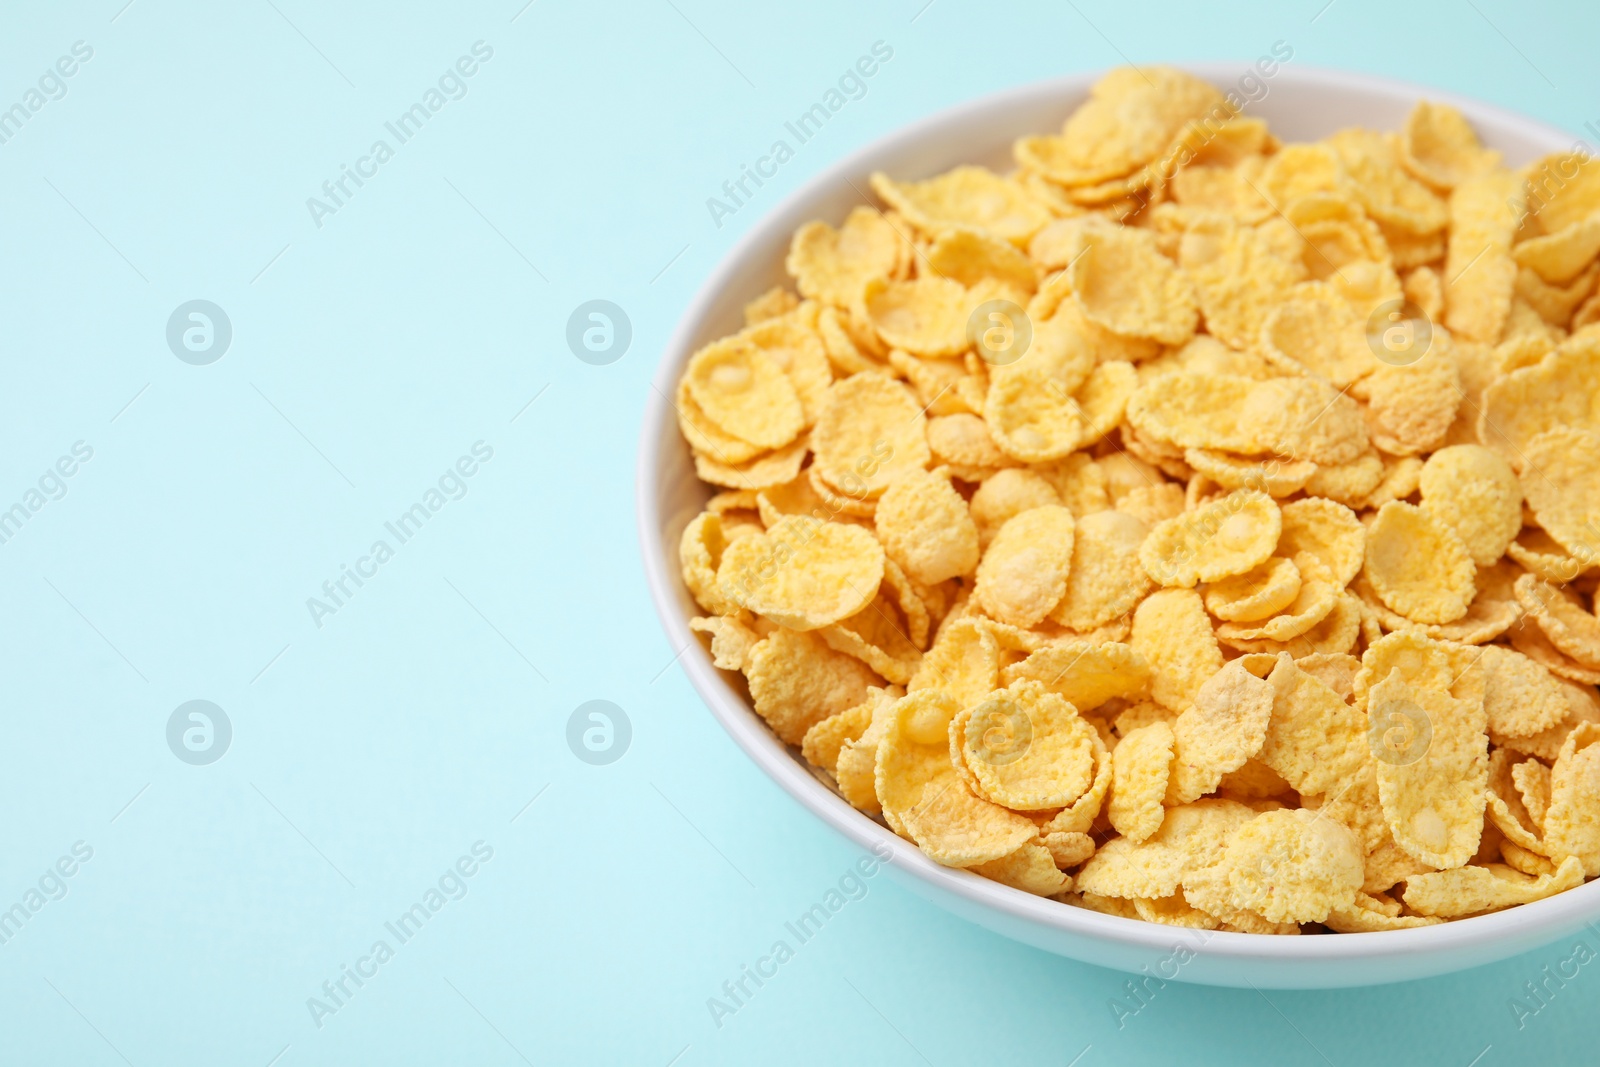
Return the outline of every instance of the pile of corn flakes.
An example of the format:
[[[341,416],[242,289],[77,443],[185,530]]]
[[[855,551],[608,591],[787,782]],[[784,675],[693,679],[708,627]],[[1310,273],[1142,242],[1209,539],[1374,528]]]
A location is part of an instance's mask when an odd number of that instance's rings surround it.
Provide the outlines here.
[[[1209,85],[1173,69],[1114,70],[1056,133],[1017,140],[1010,174],[967,165],[921,181],[873,175],[878,204],[795,232],[786,263],[796,291],[777,287],[747,305],[745,329],[692,355],[674,401],[701,479],[720,489],[681,536],[681,568],[717,667],[743,674],[754,709],[845,799],[939,861],[1067,904],[1168,925],[1260,933],[1363,932],[1417,927],[1542,899],[1600,874],[1600,311],[1600,162],[1558,155],[1512,171],[1453,108],[1422,102],[1398,134],[1348,128],[1315,143],[1283,144]]]

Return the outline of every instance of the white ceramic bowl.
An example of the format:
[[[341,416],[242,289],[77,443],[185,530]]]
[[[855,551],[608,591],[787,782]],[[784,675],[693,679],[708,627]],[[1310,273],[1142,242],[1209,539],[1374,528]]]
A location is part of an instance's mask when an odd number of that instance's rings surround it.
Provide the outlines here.
[[[1088,963],[1208,985],[1319,988],[1387,983],[1436,975],[1492,962],[1548,944],[1600,919],[1600,880],[1535,904],[1425,928],[1390,932],[1291,937],[1193,931],[1109,916],[1033,896],[972,874],[936,864],[909,843],[849,806],[768,729],[730,678],[717,669],[686,621],[698,612],[680,578],[676,549],[681,532],[711,493],[698,479],[669,402],[687,358],[699,347],[742,326],[742,304],[785,278],[782,265],[792,231],[812,218],[840,223],[877,169],[904,179],[921,178],[965,162],[1009,169],[1011,141],[1019,135],[1053,130],[1084,98],[1098,74],[1081,74],[1009,90],[941,112],[879,140],[820,173],[753,225],[699,290],[663,353],[641,434],[636,487],[640,536],[649,590],[673,648],[688,648],[681,661],[693,686],[732,738],[785,791],[852,842],[893,857],[888,866],[899,882],[925,899],[1007,937]],[[1473,100],[1386,79],[1296,66],[1291,62],[1265,81],[1267,94],[1245,110],[1265,118],[1284,141],[1315,139],[1349,125],[1398,130],[1415,102],[1423,98],[1454,104],[1473,122],[1483,140],[1514,165],[1571,146],[1575,138],[1551,127]],[[1186,68],[1226,90],[1236,86],[1247,64],[1209,64]]]

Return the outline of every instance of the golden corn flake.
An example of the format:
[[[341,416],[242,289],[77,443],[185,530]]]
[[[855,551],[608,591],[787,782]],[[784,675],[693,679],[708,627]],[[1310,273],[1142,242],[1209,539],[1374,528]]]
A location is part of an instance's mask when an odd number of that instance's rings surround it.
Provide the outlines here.
[[[1185,857],[1183,852],[1160,840],[1149,840],[1137,844],[1125,837],[1116,837],[1098,848],[1074,879],[1075,887],[1086,894],[1127,899],[1148,899],[1170,896],[1179,889]]]
[[[1062,504],[1061,500],[1052,483],[1036,471],[1020,468],[1007,468],[999,471],[984,481],[974,493],[970,501],[970,512],[979,529],[980,543],[985,549],[1006,521],[1018,514],[1039,507]]]
[[[1360,571],[1365,557],[1367,532],[1355,514],[1347,507],[1330,500],[1309,497],[1281,506],[1282,525],[1277,553],[1290,559],[1303,553],[1315,557],[1331,572],[1332,581],[1341,587],[1348,584]]]
[[[763,454],[767,449],[734,436],[723,430],[702,411],[690,392],[687,376],[679,382],[674,404],[681,433],[697,455],[703,453],[721,464],[730,466],[747,462]]]
[[[1167,345],[1180,345],[1193,334],[1199,315],[1188,280],[1159,250],[1153,237],[1143,231],[1116,226],[1105,233],[1095,234],[1068,269],[1075,298],[1089,320],[1120,335],[1149,338]]]
[[[1219,862],[1222,849],[1230,835],[1256,815],[1244,804],[1220,799],[1207,799],[1170,809],[1155,835],[1138,845],[1119,837],[1100,847],[1078,875],[1077,885],[1080,890],[1108,896],[1151,899],[1171,897],[1181,884],[1186,891]]]
[[[1022,138],[1016,145],[1017,163],[1060,184],[1073,187],[1090,186],[1126,176],[1154,160],[1170,147],[1187,123],[1212,114],[1223,103],[1221,94],[1212,86],[1188,74],[1168,68],[1152,67],[1137,70],[1130,68],[1114,70],[1092,87],[1090,99],[1068,118],[1059,137]]]
[[[1246,573],[1269,558],[1276,547],[1281,527],[1281,512],[1270,496],[1257,490],[1244,489],[1155,526],[1140,548],[1140,559],[1150,577],[1162,585],[1190,588],[1200,581],[1212,581]]]
[[[1185,588],[1156,591],[1145,599],[1135,611],[1129,644],[1150,666],[1152,672],[1151,693],[1155,700],[1179,712],[1188,707],[1204,683],[1222,667],[1223,658],[1199,594]]]
[[[814,765],[832,773],[836,770],[840,752],[845,744],[858,740],[870,726],[876,701],[872,696],[867,701],[820,721],[808,729],[801,742],[802,755]]]
[[[953,489],[947,476],[918,470],[909,472],[887,487],[874,514],[875,530],[887,553],[913,580],[930,585],[974,572],[979,559],[978,530],[969,513],[965,500]]]
[[[1038,462],[1063,457],[1094,437],[1088,415],[1076,394],[1095,369],[1095,354],[1081,335],[1053,323],[1036,325],[1032,345],[1019,361],[993,369],[983,413],[994,441],[1010,457],[1027,462]]]
[[[930,857],[945,865],[963,867],[1002,858],[1038,835],[1034,822],[971,794],[949,760],[948,726],[958,710],[951,699],[935,689],[903,697],[894,707],[886,732],[878,747],[876,772],[877,792],[887,819],[891,817]]]
[[[744,315],[747,327],[752,325],[785,315],[799,307],[800,301],[794,294],[780,286],[775,286],[758,297],[746,303],[744,307]]]
[[[1141,487],[1127,491],[1119,503],[1119,509],[1136,518],[1148,528],[1181,514],[1186,508],[1186,496],[1184,488],[1174,483],[1164,482],[1159,485]]]
[[[1582,257],[1577,274],[1565,283],[1548,282],[1535,270],[1526,265],[1519,266],[1515,287],[1515,297],[1531,307],[1545,324],[1556,327],[1571,327],[1574,315],[1594,294],[1596,281],[1600,276],[1600,264],[1593,258],[1600,247],[1600,216],[1582,225],[1584,230],[1593,235],[1593,245],[1586,241],[1583,247],[1570,250]],[[1559,264],[1549,264],[1548,269],[1553,273],[1568,266],[1563,259]],[[1570,248],[1551,246],[1550,251],[1567,252]],[[1552,237],[1536,239],[1541,242],[1557,239]],[[1525,258],[1519,255],[1519,263]]]
[[[1501,452],[1519,471],[1527,461],[1525,451],[1537,436],[1561,426],[1574,430],[1600,431],[1600,350],[1588,342],[1573,338],[1536,362],[1509,370],[1493,381],[1483,392],[1483,408],[1478,427],[1482,443]]]
[[[1020,662],[1005,668],[1001,674],[1001,684],[1008,686],[1024,682],[1033,682],[1062,697],[1082,712],[1089,712],[1114,699],[1134,699],[1148,691],[1152,670],[1142,657],[1128,645],[1118,642],[1096,644],[1069,642],[1043,646]]]
[[[1257,758],[1302,795],[1338,794],[1351,787],[1371,764],[1367,747],[1367,725],[1359,711],[1347,705],[1339,694],[1286,655],[1280,655],[1267,680],[1272,687],[1274,704],[1269,729]]]
[[[1600,620],[1575,600],[1575,594],[1570,594],[1530,575],[1524,575],[1515,582],[1515,590],[1518,600],[1551,645],[1582,667],[1590,669],[1600,669]]]
[[[1542,833],[1524,804],[1515,783],[1516,754],[1503,746],[1495,749],[1490,756],[1488,790],[1486,797],[1488,819],[1503,836],[1499,842],[1502,856],[1506,845],[1511,844],[1543,854],[1548,848],[1540,839]],[[1536,760],[1522,762],[1545,766]],[[1547,811],[1549,801],[1546,797],[1545,806]]]
[[[970,706],[999,685],[1001,650],[992,630],[983,620],[967,617],[948,621],[941,629],[931,649],[922,658],[907,690],[941,689],[964,707]]]
[[[990,693],[985,700],[960,712],[952,721],[949,737],[953,761],[957,756],[973,777],[978,795],[1019,812],[1062,809],[1080,798],[1092,783],[1095,766],[1094,730],[1067,701],[1035,682],[1025,682]]]
[[[1157,899],[1136,898],[1131,902],[1139,918],[1164,925],[1211,930],[1220,928],[1222,922],[1215,916],[1189,905],[1181,889],[1171,896]]]
[[[1446,352],[1435,352],[1415,363],[1404,365],[1380,364],[1374,372],[1353,386],[1350,394],[1366,404],[1366,418],[1372,443],[1392,455],[1413,456],[1440,446],[1456,418],[1462,393],[1454,360]]]
[[[1273,708],[1274,687],[1248,672],[1237,660],[1214,673],[1196,692],[1192,704],[1173,721],[1174,755],[1166,798],[1167,805],[1187,804],[1216,789],[1222,778],[1259,753],[1264,742]]]
[[[805,426],[804,413],[794,386],[776,362],[754,344],[738,337],[707,345],[693,356],[685,375],[688,393],[704,417],[725,433],[761,448],[776,448],[791,442]]]
[[[871,187],[880,197],[924,233],[935,235],[955,226],[985,231],[1023,248],[1032,236],[1052,219],[1049,212],[1017,184],[981,167],[961,166],[923,182],[897,182],[880,172],[871,175]]]
[[[1095,841],[1088,833],[1080,833],[1052,832],[1041,835],[1044,845],[1049,851],[1058,869],[1065,870],[1080,865],[1093,855],[1095,848]]]
[[[1530,441],[1526,450],[1527,477],[1524,482],[1528,500],[1542,528],[1573,557],[1587,567],[1600,561],[1600,432],[1561,427],[1547,431]]]
[[[926,436],[935,462],[970,472],[1006,466],[1012,462],[995,444],[986,424],[979,415],[968,413],[957,413],[929,418],[927,422]]]
[[[693,618],[689,623],[691,631],[709,634],[711,641],[711,651],[714,665],[720,669],[733,671],[742,670],[748,660],[749,652],[763,638],[736,615]]]
[[[1514,785],[1533,824],[1542,835],[1551,797],[1551,769],[1537,759],[1527,759],[1513,765],[1511,773]]]
[[[696,601],[706,611],[719,615],[727,614],[737,610],[737,605],[722,593],[717,583],[717,571],[729,540],[725,535],[721,517],[717,513],[706,511],[697,516],[685,529],[680,539],[680,566],[685,584]]]
[[[1131,363],[1121,360],[1102,361],[1096,366],[1076,396],[1086,427],[1081,441],[1084,447],[1095,445],[1112,433],[1122,421],[1128,401],[1138,387],[1138,373]]]
[[[959,355],[968,345],[966,326],[971,307],[967,287],[943,277],[931,276],[907,281],[873,278],[865,284],[861,296],[867,319],[885,344],[921,356],[936,358]]]
[[[1237,830],[1228,840],[1224,854],[1229,890],[1229,901],[1234,907],[1255,912],[1274,922],[1322,922],[1332,909],[1351,906],[1363,881],[1363,852],[1360,841],[1344,825],[1305,809],[1264,812]]]
[[[1485,676],[1485,709],[1490,733],[1512,737],[1527,737],[1551,728],[1565,719],[1569,710],[1567,699],[1559,683],[1546,668],[1513,649],[1490,645],[1482,649],[1481,663]]]
[[[1589,569],[1589,564],[1573,557],[1545,531],[1538,528],[1526,527],[1507,548],[1507,556],[1529,572],[1546,581],[1561,584],[1573,581]]]
[[[1229,453],[1206,449],[1191,448],[1184,451],[1184,459],[1195,471],[1206,476],[1225,489],[1260,489],[1275,498],[1287,497],[1301,490],[1318,470],[1318,465],[1309,460],[1287,460],[1274,457],[1263,458],[1235,456]]]
[[[1340,464],[1319,464],[1316,471],[1308,480],[1304,488],[1309,497],[1319,497],[1352,507],[1363,506],[1370,496],[1384,480],[1385,468],[1381,457],[1374,449],[1364,453],[1351,462]]]
[[[1249,571],[1209,584],[1203,594],[1206,607],[1211,614],[1222,621],[1249,622],[1270,618],[1294,602],[1301,588],[1301,575],[1292,561],[1275,556]]]
[[[1463,669],[1481,655],[1478,650],[1460,648],[1430,637],[1416,628],[1387,635],[1369,644],[1361,658],[1361,666],[1354,678],[1353,695],[1358,707],[1365,707],[1371,687],[1399,670],[1402,681],[1413,687],[1449,690],[1460,677]]]
[[[1077,877],[1078,888],[1087,893],[1134,899],[1161,899],[1173,896],[1181,886],[1186,892],[1217,866],[1223,846],[1230,835],[1255,816],[1253,811],[1242,803],[1210,798],[1170,809],[1154,836],[1139,844],[1117,837],[1099,848]]]
[[[1127,733],[1112,752],[1113,775],[1109,803],[1109,818],[1113,827],[1126,838],[1136,843],[1146,840],[1158,830],[1165,814],[1164,803],[1174,746],[1173,729],[1165,722],[1156,722]]]
[[[1600,876],[1600,727],[1593,723],[1583,723],[1575,728],[1564,743],[1550,775],[1550,800],[1543,822],[1545,842],[1552,856],[1576,857],[1588,877]]]
[[[1217,635],[1220,642],[1240,652],[1270,654],[1288,652],[1297,657],[1344,654],[1353,650],[1360,635],[1363,622],[1362,602],[1348,591],[1336,594],[1331,610],[1322,620],[1300,634],[1285,641],[1270,638],[1242,639],[1225,635],[1220,626]]]
[[[875,499],[901,472],[924,468],[931,459],[925,433],[926,420],[917,402],[903,385],[876,373],[861,373],[834,383],[812,434],[812,446],[816,455],[815,469],[835,491],[862,498]]]
[[[1405,500],[1418,490],[1423,461],[1415,456],[1405,456],[1398,458],[1385,458],[1383,476],[1378,486],[1369,495],[1363,506],[1369,511],[1374,511],[1393,501]]]
[[[1128,615],[1151,588],[1151,583],[1139,558],[1139,550],[1148,533],[1148,527],[1135,516],[1116,510],[1104,510],[1085,515],[1076,521],[1072,556],[1065,594],[1049,617],[1074,631],[1087,632]]]
[[[875,277],[899,277],[910,263],[910,252],[905,240],[879,212],[867,207],[856,207],[837,231],[821,221],[809,222],[794,233],[785,266],[804,297],[840,307],[848,307],[858,299],[866,282]]]
[[[1476,592],[1475,581],[1476,568],[1466,546],[1454,532],[1424,509],[1398,502],[1384,504],[1368,532],[1364,573],[1378,597],[1392,610],[1420,623],[1449,623],[1464,616]]]
[[[1363,892],[1358,894],[1354,903],[1348,907],[1331,909],[1323,924],[1336,933],[1363,933],[1407,929],[1436,924],[1444,920],[1436,917],[1398,914],[1399,903],[1384,898],[1395,910],[1383,906],[1383,901]]]
[[[1455,918],[1497,910],[1542,899],[1581,884],[1584,877],[1583,865],[1574,857],[1568,857],[1554,873],[1537,878],[1528,876],[1502,864],[1460,867],[1455,869],[1424,873],[1407,878],[1402,898],[1408,908],[1421,915]]]
[[[1380,224],[1418,235],[1432,234],[1445,228],[1450,221],[1445,202],[1426,185],[1412,177],[1401,165],[1398,146],[1390,137],[1370,130],[1346,129],[1334,134],[1329,141],[1350,180],[1350,188],[1368,215]]]
[[[1347,188],[1344,170],[1337,155],[1325,144],[1297,144],[1286,146],[1268,160],[1260,176],[1261,193],[1276,210],[1283,211],[1310,197],[1326,194],[1344,194]]]
[[[1302,579],[1295,599],[1274,617],[1252,625],[1241,623],[1223,623],[1217,629],[1219,639],[1235,643],[1266,639],[1285,643],[1311,630],[1333,613],[1341,592],[1332,582],[1330,572],[1312,557],[1302,555],[1295,562]]]
[[[1548,234],[1558,233],[1592,216],[1600,207],[1600,167],[1587,152],[1575,151],[1546,157],[1529,168],[1535,180],[1544,182],[1542,188],[1537,188],[1533,216],[1538,230]]]
[[[1517,265],[1509,252],[1525,199],[1523,184],[1509,172],[1492,172],[1470,176],[1456,184],[1449,197],[1450,231],[1445,269],[1445,323],[1453,333],[1465,339],[1492,344],[1497,342],[1509,316]]]
[[[900,693],[897,688],[882,689],[874,687],[868,690],[867,702],[871,708],[869,726],[859,737],[841,742],[835,761],[834,774],[841,795],[856,808],[871,815],[880,814],[881,808],[876,789],[876,763],[879,744],[887,730]]]
[[[1183,371],[1206,374],[1224,374],[1262,380],[1280,376],[1280,372],[1261,356],[1232,349],[1208,334],[1197,334],[1181,347],[1157,359],[1152,359],[1140,365],[1142,381],[1147,382],[1162,374]]]
[[[1100,813],[1111,782],[1112,766],[1110,753],[1097,730],[1092,737],[1095,765],[1094,777],[1088,790],[1081,796],[1050,819],[1040,830],[1047,839],[1051,834],[1060,833],[1072,834],[1089,832]]]
[[[1232,348],[1246,350],[1253,348],[1268,314],[1307,274],[1298,256],[1286,256],[1267,230],[1237,223],[1225,216],[1209,215],[1196,220],[1184,234],[1180,244],[1179,263],[1191,280],[1208,332]]]
[[[1042,620],[1064,595],[1072,556],[1075,523],[1070,511],[1056,504],[1021,512],[1005,522],[987,548],[977,569],[973,595],[979,605],[996,620],[1021,627],[1030,627]]]
[[[749,650],[745,668],[754,707],[785,743],[799,745],[810,728],[824,719],[866,701],[869,689],[882,681],[858,659],[832,650],[816,635],[778,629]]]
[[[700,452],[695,453],[696,474],[701,480],[710,484],[743,491],[751,491],[791,483],[799,474],[809,449],[809,437],[803,436],[794,442],[740,464],[727,464],[713,458],[711,454]]]
[[[1477,565],[1487,567],[1497,561],[1522,528],[1522,489],[1513,469],[1503,457],[1481,445],[1466,444],[1447,447],[1434,452],[1424,464],[1419,483],[1424,507],[1457,534]]]
[[[1500,154],[1484,148],[1466,119],[1459,111],[1448,105],[1425,101],[1417,103],[1401,132],[1399,159],[1404,167],[1421,180],[1441,190],[1448,190],[1470,177],[1491,171],[1500,164]]]
[[[851,311],[845,311],[829,306],[819,310],[817,321],[817,332],[822,341],[826,356],[838,375],[845,376],[866,370],[883,369],[875,354],[869,354],[863,341],[849,325]]]
[[[1353,462],[1367,450],[1367,434],[1360,410],[1355,401],[1324,381],[1310,378],[1285,378],[1261,381],[1236,376],[1180,372],[1166,375],[1138,389],[1128,401],[1127,419],[1135,428],[1158,440],[1180,448],[1204,448],[1247,455],[1269,453],[1287,458],[1334,464]]]
[[[897,349],[890,349],[887,358],[890,368],[905,379],[912,387],[925,414],[934,415],[947,415],[965,412],[969,410],[961,398],[960,385],[967,376],[964,366],[960,362],[949,359],[922,359]]]
[[[1486,725],[1481,684],[1476,699],[1452,697],[1448,690],[1411,686],[1395,672],[1372,686],[1368,698],[1369,723],[1373,733],[1380,801],[1389,827],[1401,849],[1420,861],[1444,870],[1462,865],[1476,853],[1483,824],[1488,770]]]
[[[1042,842],[1028,842],[1016,851],[998,859],[975,865],[969,869],[985,877],[1020,890],[1042,896],[1052,896],[1069,888],[1073,881],[1058,868],[1052,851]]]
[[[943,232],[928,250],[924,262],[931,272],[970,288],[987,280],[1001,283],[1021,293],[1031,295],[1038,286],[1038,272],[1029,259],[1010,242],[984,232],[965,228],[955,228]]]
[[[767,532],[738,539],[724,549],[717,573],[718,589],[726,599],[793,630],[813,630],[848,617],[863,609],[876,594],[884,572],[884,550],[868,531],[853,525],[791,515]]]
[[[910,681],[921,657],[920,651],[908,633],[910,628],[893,599],[887,595],[886,583],[873,601],[854,615],[814,631],[831,649],[857,657],[887,680],[898,685],[904,685]]]

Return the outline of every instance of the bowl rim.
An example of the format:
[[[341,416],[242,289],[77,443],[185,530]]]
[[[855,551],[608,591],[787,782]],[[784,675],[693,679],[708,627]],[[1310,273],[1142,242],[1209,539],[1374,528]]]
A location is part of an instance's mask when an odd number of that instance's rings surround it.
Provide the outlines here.
[[[1099,69],[1016,85],[952,105],[874,138],[813,174],[748,225],[696,291],[664,346],[647,395],[636,460],[636,514],[646,579],[657,615],[697,695],[744,753],[794,800],[857,846],[882,856],[887,849],[890,864],[935,888],[1024,925],[1157,954],[1169,953],[1181,928],[1101,913],[1030,894],[966,871],[938,865],[913,844],[855,809],[814,777],[730,686],[691,630],[680,605],[681,576],[663,541],[656,472],[672,392],[707,312],[760,246],[769,243],[774,226],[825,188],[863,170],[869,159],[937,135],[944,126],[1009,105],[1082,92],[1106,71]],[[1459,955],[1510,938],[1528,950],[1600,919],[1600,878],[1549,898],[1483,915],[1410,929],[1308,937],[1290,937],[1204,930],[1200,955],[1242,963],[1294,965],[1348,961],[1374,962],[1446,951]],[[1378,95],[1451,104],[1473,120],[1521,128],[1531,137],[1556,143],[1579,141],[1571,133],[1494,104],[1417,83],[1370,74],[1297,64],[1283,66],[1273,77],[1332,92],[1357,87]],[[1251,65],[1247,62],[1178,63],[1169,65],[1225,86]]]

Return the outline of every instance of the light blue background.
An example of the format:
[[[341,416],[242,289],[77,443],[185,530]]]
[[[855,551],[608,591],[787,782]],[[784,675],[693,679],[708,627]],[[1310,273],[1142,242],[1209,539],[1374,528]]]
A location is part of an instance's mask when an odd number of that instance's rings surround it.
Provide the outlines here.
[[[1600,966],[1587,967],[1519,1031],[1507,1002],[1563,947],[1435,981],[1343,992],[1255,993],[1168,985],[1120,1028],[1108,1005],[1124,977],[1027,949],[951,918],[879,877],[720,1029],[705,1002],[843,874],[857,854],[755,771],[696,701],[644,594],[633,525],[633,450],[658,350],[699,280],[763,210],[841,154],[934,110],[1012,84],[1130,61],[1250,59],[1284,39],[1294,61],[1399,76],[1486,98],[1576,131],[1600,115],[1592,12],[1505,0],[1223,4],[815,2],[779,10],[713,0],[366,5],[361,11],[289,0],[8,5],[0,38],[0,107],[11,105],[79,39],[94,56],[0,151],[0,508],[11,505],[80,438],[95,455],[1,550],[0,908],[11,904],[80,839],[94,856],[0,951],[0,1060],[7,1064],[793,1063],[1564,1063],[1594,1056]],[[894,58],[738,215],[715,228],[704,203],[879,39]],[[454,100],[319,229],[304,205],[478,39],[495,52]],[[304,605],[480,439],[494,459],[319,630]],[[319,1030],[305,1005],[479,839],[494,859]],[[568,314],[591,297],[617,301],[634,324],[631,350],[609,367],[580,363],[563,340]],[[221,304],[234,324],[232,348],[210,367],[180,363],[163,339],[171,310],[195,297]],[[198,697],[225,708],[235,737],[220,763],[189,767],[166,747],[165,724],[178,704]],[[626,708],[635,736],[620,763],[589,767],[566,747],[567,716],[594,697]]]

